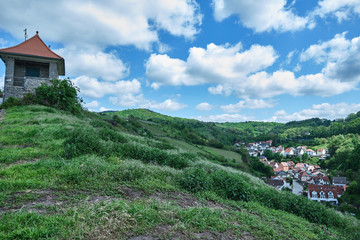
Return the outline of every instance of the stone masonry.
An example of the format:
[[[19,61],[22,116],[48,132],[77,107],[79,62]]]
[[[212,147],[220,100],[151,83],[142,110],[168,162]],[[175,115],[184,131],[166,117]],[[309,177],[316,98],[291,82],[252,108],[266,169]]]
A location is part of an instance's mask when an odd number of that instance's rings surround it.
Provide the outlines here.
[[[31,77],[27,76],[23,77],[24,81],[24,86],[14,86],[14,82],[15,64],[14,58],[8,57],[5,62],[6,68],[5,80],[4,87],[4,101],[6,101],[9,97],[20,98],[24,97],[25,94],[30,93],[34,93],[36,88],[40,86],[40,85],[44,83],[46,84],[50,84],[50,79],[54,79],[58,78],[58,74],[57,69],[56,62],[49,62],[49,77],[47,78],[35,77]]]

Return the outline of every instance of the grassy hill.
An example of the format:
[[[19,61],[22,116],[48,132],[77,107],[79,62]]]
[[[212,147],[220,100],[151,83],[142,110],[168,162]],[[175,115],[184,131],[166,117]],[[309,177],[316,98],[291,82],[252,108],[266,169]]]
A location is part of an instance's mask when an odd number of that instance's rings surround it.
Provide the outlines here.
[[[323,205],[286,192],[279,192],[248,173],[229,167],[222,166],[219,156],[240,162],[234,152],[228,152],[207,146],[201,147],[195,144],[176,139],[168,134],[169,128],[158,122],[125,121],[84,112],[80,117],[44,106],[32,105],[9,108],[0,123],[0,239],[205,239],[359,239],[360,222],[353,217],[341,214]]]

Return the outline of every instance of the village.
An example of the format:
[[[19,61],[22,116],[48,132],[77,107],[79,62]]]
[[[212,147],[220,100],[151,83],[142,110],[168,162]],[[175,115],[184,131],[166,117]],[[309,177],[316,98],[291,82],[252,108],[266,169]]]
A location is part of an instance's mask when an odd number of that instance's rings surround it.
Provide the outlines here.
[[[267,180],[267,184],[270,185],[279,190],[285,190],[292,191],[294,194],[307,196],[308,199],[320,202],[328,202],[335,205],[339,204],[338,199],[345,192],[348,182],[345,177],[338,176],[332,177],[331,182],[324,169],[323,171],[319,165],[310,164],[302,162],[295,164],[291,159],[299,156],[301,160],[306,153],[308,158],[312,157],[316,157],[320,160],[323,160],[329,156],[327,149],[318,149],[315,151],[305,146],[285,148],[281,146],[276,147],[272,146],[272,140],[246,144],[246,148],[248,151],[250,156],[258,157],[261,162],[269,166],[273,169],[275,176],[271,176],[271,178]],[[277,162],[264,156],[267,151],[285,158],[281,162]]]

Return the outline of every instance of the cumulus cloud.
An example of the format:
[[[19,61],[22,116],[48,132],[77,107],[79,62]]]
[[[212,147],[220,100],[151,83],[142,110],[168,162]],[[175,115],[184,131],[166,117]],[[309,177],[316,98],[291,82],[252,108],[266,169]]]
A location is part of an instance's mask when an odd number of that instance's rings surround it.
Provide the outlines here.
[[[156,54],[152,54],[146,63],[146,76],[151,80],[160,84],[176,86],[183,85],[190,86],[208,83],[236,82],[247,75],[272,65],[277,57],[273,47],[267,46],[253,45],[249,50],[241,51],[242,47],[240,43],[233,46],[228,44],[219,46],[212,43],[207,45],[207,49],[195,47],[190,48],[188,57],[186,62],[180,59],[171,58],[167,55]]]
[[[195,108],[200,111],[208,111],[212,110],[213,106],[210,104],[206,102],[204,102],[199,104],[195,107]]]
[[[170,2],[165,2],[161,0],[147,1],[148,0],[128,1],[116,1],[106,0],[101,2],[93,0],[87,1],[75,0],[70,2],[65,0],[55,1],[42,0],[29,2],[25,0],[21,0],[14,2],[10,0],[5,0],[1,2],[2,9],[7,9],[0,16],[0,26],[17,38],[22,38],[23,26],[27,26],[29,34],[39,30],[41,35],[46,39],[55,42],[60,42],[68,46],[75,46],[79,47],[90,46],[104,47],[110,45],[134,45],[141,49],[150,50],[153,43],[158,42],[158,30],[164,30],[175,36],[181,36],[191,39],[199,32],[199,27],[201,24],[202,16],[199,12],[199,5],[193,0],[174,0]]]
[[[94,98],[100,98],[108,94],[135,94],[141,92],[141,83],[136,79],[129,81],[105,82],[101,82],[97,79],[86,76],[81,76],[72,80],[76,86],[80,87],[80,95],[82,96]]]
[[[133,95],[135,94],[125,94],[114,97],[110,97],[109,99],[111,103],[117,106],[128,107],[135,107],[152,109],[156,110],[171,111],[176,111],[184,108],[188,106],[187,105],[177,102],[176,100],[168,99],[160,103],[155,101],[146,99],[143,95],[144,94]]]
[[[214,11],[214,16],[217,21],[221,21],[233,15],[237,15],[240,21],[245,27],[253,29],[256,32],[261,32],[274,30],[282,32],[287,31],[294,31],[303,29],[306,27],[312,28],[314,24],[309,21],[308,17],[301,17],[296,15],[290,7],[286,6],[287,2],[286,0],[259,0],[255,1],[251,0],[244,0],[240,1],[232,0],[213,0],[212,3]]]
[[[89,77],[96,78],[100,78],[106,81],[116,81],[128,76],[130,68],[120,59],[113,53],[106,53],[99,51],[80,51],[80,52],[76,49],[65,49],[61,49],[55,50],[57,53],[66,59],[66,72],[68,76],[78,76],[85,75]]]
[[[97,108],[101,105],[100,104],[98,101],[94,100],[94,101],[87,103],[85,103],[85,106],[89,108]]]
[[[96,111],[96,108],[97,110],[100,106],[100,103],[97,101],[95,100],[87,103],[83,103],[83,106],[91,111]]]
[[[329,78],[337,80],[343,82],[360,82],[360,37],[356,37],[350,40],[345,39],[346,33],[341,34],[336,34],[333,39],[317,44],[312,45],[307,49],[300,55],[300,60],[303,61],[313,60],[318,63],[322,63],[326,66],[322,69],[322,73]]]
[[[206,122],[240,122],[253,120],[251,118],[243,115],[237,114],[220,114],[222,115],[218,115],[200,116],[193,117],[191,118]]]
[[[360,2],[356,0],[322,0],[318,2],[318,7],[314,10],[312,14],[315,15],[322,17],[325,17],[329,15],[333,15],[337,18],[339,22],[350,19],[351,14],[353,13],[359,15],[360,15]]]
[[[267,121],[284,122],[304,120],[311,118],[324,118],[332,120],[345,117],[349,114],[360,110],[360,104],[336,103],[338,104],[321,103],[323,104],[315,104],[309,109],[304,109],[298,112],[290,114],[283,110],[277,111],[274,116]]]
[[[233,113],[241,111],[241,110],[246,108],[251,109],[271,108],[272,108],[276,105],[274,103],[272,100],[268,101],[266,101],[262,99],[246,99],[239,102],[235,104],[224,105],[219,107],[225,112],[228,113]]]
[[[249,50],[241,51],[241,44],[237,44],[233,46],[227,45],[218,46],[212,43],[208,45],[206,49],[194,47],[190,49],[188,57],[186,61],[179,59],[171,58],[167,55],[163,55],[153,54],[146,63],[146,74],[148,78],[153,81],[152,87],[156,89],[163,85],[179,86],[180,85],[191,86],[205,84],[216,84],[207,88],[211,94],[218,94],[227,95],[234,94],[239,97],[245,99],[260,98],[269,98],[283,94],[290,94],[294,96],[307,95],[329,96],[343,93],[352,89],[357,85],[357,81],[346,81],[351,77],[359,77],[360,67],[357,67],[360,61],[356,61],[359,57],[357,44],[358,44],[357,38],[352,40],[354,46],[346,48],[342,47],[329,51],[324,51],[329,46],[320,46],[320,55],[316,55],[316,50],[307,50],[300,55],[303,62],[312,58],[316,58],[319,63],[335,59],[336,66],[329,65],[320,73],[297,76],[291,71],[280,70],[270,73],[263,70],[272,65],[277,57],[274,49],[270,46],[265,46],[253,45]],[[339,45],[344,44],[342,40],[336,39],[332,45]],[[344,51],[343,56],[354,56],[350,57],[339,58],[338,53]],[[299,70],[300,65],[293,70]],[[316,49],[316,47],[311,47],[308,49]],[[345,77],[345,72],[349,75]],[[340,73],[344,73],[342,77]]]

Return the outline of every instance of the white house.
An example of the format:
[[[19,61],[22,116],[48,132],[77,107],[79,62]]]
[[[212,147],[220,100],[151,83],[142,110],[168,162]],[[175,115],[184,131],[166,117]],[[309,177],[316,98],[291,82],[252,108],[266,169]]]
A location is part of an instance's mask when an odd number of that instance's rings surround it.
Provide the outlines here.
[[[315,151],[311,149],[308,149],[304,152],[307,154],[309,155],[307,156],[315,156],[316,154],[316,152]]]
[[[326,153],[325,149],[318,149],[317,151],[317,155],[320,156],[326,154]]]
[[[338,198],[343,194],[344,190],[342,187],[336,186],[319,185],[309,184],[308,187],[308,199],[320,202],[322,201],[329,202],[336,204],[338,204]]]

